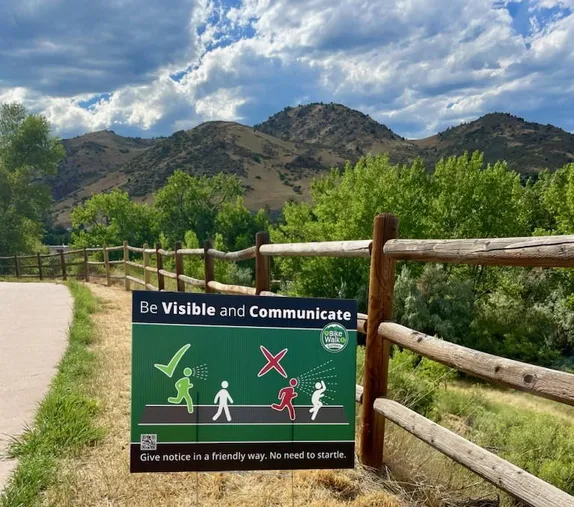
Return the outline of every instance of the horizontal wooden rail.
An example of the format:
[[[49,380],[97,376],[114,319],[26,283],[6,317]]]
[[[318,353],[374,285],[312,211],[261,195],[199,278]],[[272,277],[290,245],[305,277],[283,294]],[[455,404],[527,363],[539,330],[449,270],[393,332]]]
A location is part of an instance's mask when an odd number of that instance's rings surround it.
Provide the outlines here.
[[[57,253],[45,254],[41,255],[42,258],[59,257],[60,257],[61,254],[59,252],[55,252]]]
[[[130,275],[125,276],[125,279],[140,285],[145,286],[145,282],[142,280],[138,278],[134,277]]]
[[[88,261],[87,264],[90,265],[104,265],[107,264],[103,261]]]
[[[185,283],[193,286],[205,288],[205,281],[190,277],[187,276],[182,274],[183,275],[179,275],[179,279]]]
[[[223,293],[237,294],[256,295],[256,289],[251,287],[233,285],[225,284],[214,281],[209,281],[208,286],[215,291]]]
[[[146,283],[145,285],[146,289],[154,291],[158,291],[159,290],[158,287],[155,286],[149,283]]]
[[[122,260],[116,260],[112,261],[108,261],[108,264],[111,265],[115,265],[124,264],[124,261]]]
[[[159,269],[161,270],[158,270],[159,274],[167,277],[173,279],[177,279],[177,275],[174,273],[163,269]]]
[[[260,295],[262,296],[275,297],[286,297],[286,296],[269,291],[261,291]]]
[[[153,266],[145,266],[145,270],[150,272],[157,273],[157,268]]]
[[[384,247],[384,254],[395,259],[430,262],[493,265],[524,266],[537,267],[574,267],[574,235],[562,236],[523,237],[511,238],[439,240],[423,240],[397,239],[388,241]]]
[[[77,249],[64,251],[64,255],[73,255],[81,253],[85,252],[84,251],[83,247],[82,249]]]
[[[170,257],[175,255],[175,251],[171,251],[162,249],[158,249],[158,253],[163,256]]]
[[[141,269],[145,269],[145,266],[142,264],[137,263],[132,261],[125,261],[125,265],[126,264],[129,266]],[[124,264],[124,261],[120,261],[120,263]]]
[[[225,252],[214,249],[209,249],[207,252],[208,255],[219,259],[237,262],[240,261],[255,258],[256,251],[256,247],[251,247],[246,249],[238,251],[232,252]]]
[[[77,266],[81,265],[83,266],[85,264],[84,261],[81,261],[77,262],[66,262],[66,266]],[[26,266],[29,267],[33,267],[31,266]],[[35,267],[37,268],[37,264]]]
[[[151,254],[155,254],[157,253],[155,248],[144,248],[143,251],[143,253]]]
[[[178,254],[179,253],[183,255],[202,256],[204,255],[204,249],[197,248],[193,249],[187,249],[183,248],[178,250]]]
[[[85,249],[87,250],[85,251],[90,252],[96,252],[103,251],[103,247],[89,247]]]
[[[129,251],[137,253],[144,253],[144,248],[133,247],[133,246],[128,245],[128,247],[127,247]]]
[[[370,250],[371,240],[360,240],[358,241],[337,241],[321,242],[299,243],[273,244],[267,244],[260,247],[261,254],[268,256],[276,255],[277,256],[314,256],[337,257],[353,257],[370,258]]]
[[[374,402],[374,410],[439,451],[518,499],[534,507],[574,507],[574,498],[566,493],[486,450],[394,401],[388,399],[380,398]]]
[[[123,246],[121,245],[117,246],[110,246],[106,247],[106,250],[109,251],[119,251],[123,250]]]
[[[550,369],[496,356],[442,340],[394,323],[386,322],[378,326],[379,334],[391,341],[421,355],[471,375],[535,395],[564,403],[570,405],[574,405],[574,374]]]

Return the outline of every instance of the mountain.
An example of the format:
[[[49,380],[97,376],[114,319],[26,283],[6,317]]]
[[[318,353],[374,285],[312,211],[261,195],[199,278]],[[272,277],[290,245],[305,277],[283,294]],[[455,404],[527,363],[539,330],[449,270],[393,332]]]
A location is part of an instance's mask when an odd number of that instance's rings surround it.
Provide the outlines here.
[[[72,207],[85,198],[123,183],[122,179],[118,177],[118,169],[157,142],[156,140],[124,137],[116,134],[112,131],[99,131],[68,139],[61,140],[67,155],[60,164],[56,175],[48,178],[47,182],[51,187],[55,205],[54,209],[57,221],[64,211],[65,218],[64,222],[68,221],[67,216]]]
[[[554,126],[528,122],[521,118],[505,113],[490,113],[472,122],[453,127],[428,138],[411,141],[421,150],[420,154],[428,164],[433,164],[441,158],[450,156],[459,155],[465,151],[482,150],[486,162],[493,163],[499,160],[506,160],[510,168],[524,175],[531,175],[545,168],[555,170],[574,160],[574,135]]]
[[[215,121],[202,124],[189,131],[180,131],[158,142],[125,165],[121,171],[129,177],[124,187],[134,197],[148,196],[164,185],[167,178],[177,169],[199,175],[212,175],[219,172],[235,174],[242,179],[247,190],[246,203],[253,208],[267,206],[277,209],[287,200],[303,194],[313,176],[331,167],[343,164],[345,159],[332,151],[322,147],[282,140],[250,127],[232,122]]]
[[[365,154],[388,152],[393,163],[403,163],[418,157],[418,149],[412,143],[397,135],[385,126],[380,124],[365,114],[338,104],[328,104],[317,103],[304,106],[288,107],[253,128],[275,137],[298,144],[310,144],[323,147],[346,159],[353,161]]]
[[[155,191],[163,186],[168,178],[177,168],[196,175],[210,175],[218,172],[233,173],[241,178],[246,189],[246,204],[253,209],[266,206],[277,211],[290,199],[301,200],[306,198],[312,179],[321,173],[367,154],[387,153],[393,163],[407,163],[421,156],[430,169],[441,157],[459,155],[466,151],[482,150],[488,163],[505,159],[509,166],[527,176],[546,168],[554,170],[574,160],[574,135],[553,126],[532,123],[508,114],[496,113],[486,115],[472,122],[453,127],[428,138],[415,140],[404,139],[363,113],[338,104],[315,104],[287,108],[252,128],[238,123],[218,121],[204,123],[188,131],[179,131],[166,138],[146,139],[122,137],[111,131],[96,132],[63,141],[67,156],[58,169],[58,174],[49,180],[55,201],[54,212],[56,223],[69,224],[69,212],[76,205],[92,195],[120,187],[139,201],[150,202]]]

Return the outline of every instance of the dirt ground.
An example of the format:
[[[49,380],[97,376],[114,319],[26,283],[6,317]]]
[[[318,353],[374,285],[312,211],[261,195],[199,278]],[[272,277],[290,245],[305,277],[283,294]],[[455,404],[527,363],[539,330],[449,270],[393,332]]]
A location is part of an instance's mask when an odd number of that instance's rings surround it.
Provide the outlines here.
[[[45,493],[43,504],[53,506],[142,506],[302,506],[329,507],[342,506],[397,507],[409,505],[404,499],[385,490],[384,480],[358,467],[353,470],[333,471],[258,472],[225,473],[129,474],[129,441],[131,342],[131,295],[120,288],[108,288],[93,283],[88,286],[101,302],[101,310],[94,315],[97,331],[94,348],[100,360],[100,364],[93,388],[101,404],[100,423],[107,431],[107,437],[95,447],[86,451],[79,457],[72,457],[66,461],[60,471],[56,484]]]

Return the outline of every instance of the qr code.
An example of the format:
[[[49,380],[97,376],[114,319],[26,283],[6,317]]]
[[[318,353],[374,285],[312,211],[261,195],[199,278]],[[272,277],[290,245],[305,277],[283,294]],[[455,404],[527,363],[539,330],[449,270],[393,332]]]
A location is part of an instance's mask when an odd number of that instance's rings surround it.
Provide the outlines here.
[[[157,434],[141,434],[140,439],[140,450],[145,451],[153,451],[157,450]]]

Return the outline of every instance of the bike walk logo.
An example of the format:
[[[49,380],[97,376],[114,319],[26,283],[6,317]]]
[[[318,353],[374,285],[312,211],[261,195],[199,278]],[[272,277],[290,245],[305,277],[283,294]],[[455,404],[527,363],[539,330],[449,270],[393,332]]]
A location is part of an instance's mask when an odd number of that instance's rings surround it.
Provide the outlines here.
[[[288,348],[273,351],[263,345],[259,346],[261,361],[260,369],[253,371],[254,380],[271,375],[278,375],[285,379],[285,385],[278,390],[276,400],[270,400],[268,405],[255,405],[243,404],[233,392],[233,387],[226,378],[217,379],[217,386],[208,398],[212,403],[205,405],[195,405],[194,400],[200,391],[203,400],[206,393],[206,385],[209,369],[207,363],[191,366],[188,357],[192,355],[191,344],[186,344],[176,351],[167,364],[154,364],[155,368],[168,377],[177,379],[173,384],[173,395],[167,397],[166,404],[145,406],[139,425],[222,425],[267,424],[272,425],[317,424],[349,425],[343,405],[334,405],[337,386],[336,368],[332,360],[328,360],[312,368],[297,375],[290,376],[281,362],[289,352]],[[337,324],[331,324],[322,331],[322,345],[331,352],[337,352],[346,347],[348,335],[344,327]],[[178,371],[182,371],[181,375],[174,375]]]
[[[331,323],[324,327],[321,332],[320,339],[322,347],[330,352],[335,353],[340,352],[346,348],[348,341],[348,333],[345,327],[337,323]]]

